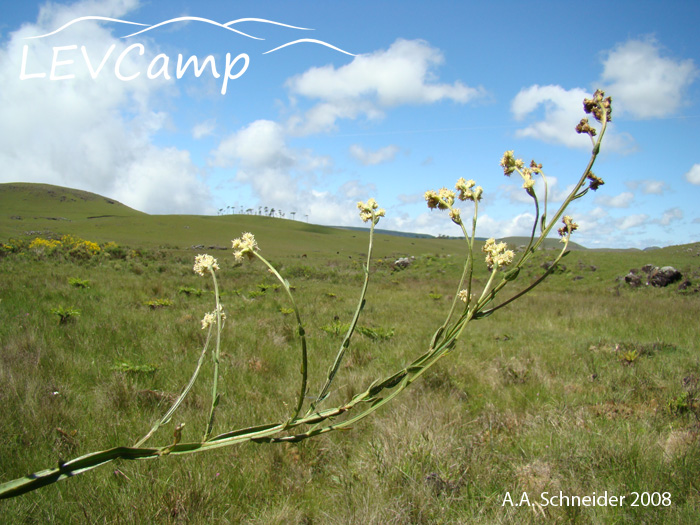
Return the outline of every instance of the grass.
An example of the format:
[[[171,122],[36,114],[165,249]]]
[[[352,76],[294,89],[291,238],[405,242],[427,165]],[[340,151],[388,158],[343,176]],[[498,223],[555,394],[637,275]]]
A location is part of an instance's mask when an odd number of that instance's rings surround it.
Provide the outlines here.
[[[592,523],[691,523],[700,511],[700,366],[697,319],[699,294],[652,288],[630,289],[616,278],[647,263],[675,266],[696,285],[700,279],[700,244],[644,252],[574,251],[563,261],[567,269],[554,275],[538,289],[497,314],[469,325],[469,333],[452,353],[392,403],[352,429],[289,445],[249,444],[186,457],[115,463],[1,504],[3,517],[9,522],[210,523],[539,523],[544,521]],[[122,258],[100,255],[87,259],[19,253],[0,258],[0,482],[95,450],[133,443],[160,417],[189,378],[206,335],[200,326],[201,316],[214,307],[211,282],[192,273],[194,254],[209,250],[189,250],[180,240],[180,218],[154,217],[164,228],[143,244],[132,242]],[[328,405],[350,398],[378,377],[404,365],[425,349],[450,303],[461,270],[456,241],[376,237],[379,251],[361,324],[367,333],[354,338]],[[218,279],[227,313],[221,359],[223,393],[217,417],[218,431],[285,418],[295,401],[298,366],[294,317],[283,313],[290,305],[261,264],[236,265],[230,252],[213,252],[222,268]],[[303,232],[303,225],[277,219],[221,217],[221,228],[246,218],[245,229],[269,231],[270,244],[258,238],[264,252],[290,280],[308,332],[311,392],[320,388],[340,339],[326,328],[350,322],[362,279],[360,232]],[[501,505],[508,491],[517,502],[525,490],[533,501],[560,490],[569,495],[612,494],[670,492],[671,507],[513,507]],[[209,385],[197,384],[174,422],[158,434],[164,442],[175,424],[186,420],[182,439],[197,439],[208,415]],[[81,312],[60,325],[52,309],[64,305]],[[392,260],[415,254],[415,263],[401,271],[391,271]],[[99,239],[77,229],[60,231],[103,242],[113,239],[106,228]],[[224,245],[241,230],[227,230],[211,244]],[[533,277],[543,270],[544,255],[526,269]],[[477,268],[477,284],[485,285],[486,268]]]

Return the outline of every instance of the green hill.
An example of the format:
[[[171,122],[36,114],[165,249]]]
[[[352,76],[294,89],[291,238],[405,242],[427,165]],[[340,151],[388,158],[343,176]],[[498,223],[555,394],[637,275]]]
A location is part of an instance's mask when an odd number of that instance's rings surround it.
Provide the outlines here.
[[[96,194],[84,191],[45,184],[23,183],[0,184],[0,208],[3,216],[9,216],[15,220],[69,220],[111,216],[140,216],[147,215],[114,200],[106,198]]]
[[[114,200],[89,192],[44,184],[20,183],[0,184],[0,241],[12,238],[54,237],[69,234],[100,243],[111,241],[124,245],[148,248],[194,249],[228,249],[232,239],[247,231],[254,232],[262,249],[270,256],[332,254],[350,257],[361,257],[367,250],[367,228],[359,227],[346,228],[320,226],[292,220],[248,215],[201,216],[189,215],[150,215],[133,209]],[[427,254],[462,255],[465,249],[464,241],[457,238],[439,238],[378,230],[375,243],[375,257],[382,258]],[[624,252],[630,261],[652,261],[650,255],[675,250],[669,247],[650,251],[632,250]],[[527,244],[527,239],[523,237],[501,238],[514,248]],[[548,239],[545,248],[559,248],[560,244],[557,239]],[[572,243],[570,248],[582,252],[597,252]]]
[[[367,251],[367,228],[344,229],[315,225],[293,220],[247,215],[202,216],[188,215],[150,215],[130,208],[116,201],[92,193],[44,184],[10,183],[0,185],[0,239],[43,237],[53,237],[69,234],[100,243],[111,241],[125,245],[152,248],[195,249],[230,248],[232,239],[247,231],[254,232],[261,247],[269,255],[294,255],[334,254],[358,257]],[[376,257],[418,255],[423,253],[456,254],[464,251],[464,242],[456,239],[414,238],[378,233],[375,244]]]

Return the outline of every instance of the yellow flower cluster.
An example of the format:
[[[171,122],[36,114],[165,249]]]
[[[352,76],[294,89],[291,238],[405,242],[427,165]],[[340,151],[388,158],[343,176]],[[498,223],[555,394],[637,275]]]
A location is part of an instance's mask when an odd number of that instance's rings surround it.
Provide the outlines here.
[[[37,252],[45,253],[43,252],[51,253],[57,249],[62,247],[61,241],[53,239],[45,239],[38,237],[29,243],[29,248]]]
[[[237,261],[242,261],[243,255],[247,255],[250,259],[254,257],[254,252],[259,250],[257,243],[252,233],[246,232],[239,238],[232,240],[232,247],[234,251],[234,256]]]
[[[504,242],[496,243],[494,238],[490,238],[485,243],[482,249],[485,254],[486,252],[486,262],[490,271],[494,268],[504,268],[512,262],[514,257],[514,252],[507,249],[507,244]]]
[[[366,203],[361,202],[361,201],[357,203],[357,207],[360,211],[360,218],[365,222],[373,221],[373,224],[377,224],[380,218],[385,216],[386,211],[382,208],[379,208],[377,203],[374,198],[370,198]]]

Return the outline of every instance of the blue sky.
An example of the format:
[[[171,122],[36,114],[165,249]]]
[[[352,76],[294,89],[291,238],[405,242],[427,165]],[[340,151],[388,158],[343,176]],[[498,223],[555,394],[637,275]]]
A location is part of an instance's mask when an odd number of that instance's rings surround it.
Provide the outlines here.
[[[3,3],[0,13],[0,182],[43,182],[98,192],[146,212],[207,214],[265,208],[295,219],[330,225],[360,225],[355,203],[373,196],[387,211],[382,228],[456,236],[460,231],[445,214],[426,209],[423,192],[454,184],[458,178],[474,179],[484,190],[477,236],[498,237],[526,234],[531,229],[533,208],[517,180],[505,178],[498,164],[505,149],[543,164],[555,205],[585,168],[591,144],[572,130],[583,115],[581,100],[601,86],[613,99],[613,122],[594,171],[606,184],[577,203],[570,212],[582,228],[573,239],[588,247],[639,247],[700,241],[700,147],[700,42],[696,32],[700,17],[700,2],[609,1],[605,7],[581,2],[333,2],[95,1]],[[208,66],[197,78],[190,69],[178,80],[176,70],[178,56],[212,57],[219,79]],[[124,39],[129,33],[180,17],[196,17],[220,23],[249,18],[230,26],[246,35],[203,21],[179,20]],[[227,53],[232,77],[222,93]],[[98,16],[119,21],[75,20]],[[271,51],[299,39],[315,39]]]

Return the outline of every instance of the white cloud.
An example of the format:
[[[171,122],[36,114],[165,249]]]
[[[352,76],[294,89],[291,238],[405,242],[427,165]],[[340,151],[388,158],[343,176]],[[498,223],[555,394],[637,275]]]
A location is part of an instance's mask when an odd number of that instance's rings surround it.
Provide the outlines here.
[[[424,200],[424,194],[398,194],[397,198],[401,204],[414,204],[420,202]]]
[[[687,181],[692,184],[696,185],[700,185],[700,164],[694,164],[688,172],[684,176]]]
[[[585,148],[591,148],[590,138],[586,135],[578,135],[574,128],[585,115],[582,108],[583,99],[591,96],[588,92],[580,88],[576,88],[569,90],[557,85],[544,86],[534,85],[528,88],[524,88],[516,95],[511,104],[511,110],[515,119],[520,121],[537,110],[540,106],[544,106],[544,119],[533,123],[526,127],[517,131],[516,136],[536,139],[551,143],[562,144],[570,147]]]
[[[371,165],[375,165],[386,162],[392,161],[400,150],[398,146],[392,145],[387,146],[374,151],[370,151],[366,150],[359,145],[355,144],[350,146],[350,153],[352,157],[365,166]]]
[[[429,104],[445,100],[461,103],[466,103],[484,94],[483,88],[471,88],[459,81],[449,84],[436,82],[435,69],[445,61],[441,52],[424,41],[399,39],[387,49],[355,57],[351,63],[337,68],[331,65],[312,68],[289,79],[286,84],[292,95],[321,101],[302,117],[289,122],[296,133],[305,134],[334,130],[336,119],[354,119],[361,115],[373,120],[383,117],[383,109],[408,104]]]
[[[356,201],[360,200],[365,201],[376,193],[376,187],[373,183],[363,184],[358,180],[347,180],[339,189],[339,194],[349,199]]]
[[[167,114],[151,109],[154,94],[167,94],[171,88],[165,81],[148,80],[144,74],[129,82],[118,80],[113,72],[116,58],[128,46],[124,40],[113,37],[107,25],[84,21],[50,37],[29,40],[25,37],[46,33],[79,16],[94,15],[121,17],[137,6],[137,1],[115,1],[109,2],[84,1],[68,6],[49,3],[41,7],[37,23],[26,24],[10,35],[0,50],[0,118],[4,124],[0,129],[0,181],[42,182],[87,190],[105,195],[147,212],[198,213],[208,212],[209,194],[187,152],[173,148],[159,148],[152,143],[152,136],[168,122]],[[75,74],[75,79],[49,80],[54,46],[78,45],[78,49],[61,51],[60,60],[74,60],[73,64],[62,65],[55,72],[60,75]],[[83,44],[94,69],[101,63],[102,55],[112,45],[116,46],[96,79],[91,78],[80,49]],[[139,71],[148,57],[132,53],[127,55],[123,63],[123,71]],[[19,75],[25,44],[27,48],[26,73],[46,73],[46,77],[21,80]]]
[[[664,117],[675,113],[684,103],[684,92],[699,73],[692,59],[678,60],[661,56],[659,43],[652,39],[630,40],[609,51],[603,63],[604,68],[601,79],[607,93],[613,96],[613,114],[630,114],[635,117],[644,118]]]
[[[257,120],[225,138],[210,154],[210,163],[216,167],[236,168],[235,180],[249,185],[259,205],[271,207],[290,213],[295,212],[298,219],[307,215],[309,222],[336,225],[357,225],[356,204],[358,200],[366,200],[374,190],[373,185],[364,185],[357,181],[347,181],[335,191],[318,189],[316,172],[328,173],[332,168],[332,162],[328,157],[314,156],[311,151],[289,148],[284,128],[277,122],[266,120]]]
[[[643,194],[657,195],[661,195],[670,188],[667,183],[663,181],[651,180],[639,180],[637,181],[628,181],[624,183],[629,189],[634,191],[640,189]]]
[[[212,153],[213,157],[212,164],[218,167],[231,167],[239,162],[244,169],[259,168],[274,168],[278,169],[288,167],[294,164],[295,160],[286,146],[286,139],[284,130],[279,123],[268,120],[257,120],[238,131],[225,137]]]
[[[193,138],[198,139],[208,136],[212,135],[215,129],[216,125],[215,119],[210,119],[203,122],[196,124],[192,129],[192,134]]]
[[[673,222],[682,219],[684,216],[683,212],[679,207],[675,207],[667,210],[663,213],[662,217],[658,221],[660,225],[667,226]]]
[[[598,203],[605,207],[614,208],[626,208],[630,206],[634,199],[634,194],[630,192],[624,192],[615,196],[603,195],[598,195],[595,200]]]
[[[503,184],[499,186],[499,194],[507,196],[510,201],[514,203],[534,204],[533,198],[522,188],[522,178],[516,174],[511,175],[512,180],[510,184]],[[547,176],[547,199],[549,203],[562,203],[573,189],[576,184],[570,184],[565,188],[560,188],[558,182],[558,178],[553,176]],[[544,183],[542,177],[536,177],[534,190],[541,202],[544,198]]]
[[[635,214],[623,218],[617,221],[617,228],[620,230],[626,230],[637,227],[641,226],[648,222],[649,217],[645,214]]]

